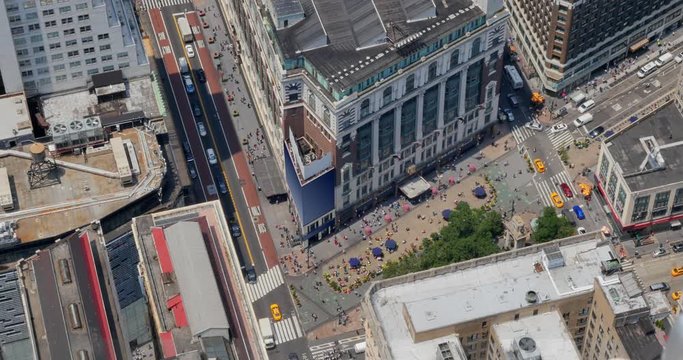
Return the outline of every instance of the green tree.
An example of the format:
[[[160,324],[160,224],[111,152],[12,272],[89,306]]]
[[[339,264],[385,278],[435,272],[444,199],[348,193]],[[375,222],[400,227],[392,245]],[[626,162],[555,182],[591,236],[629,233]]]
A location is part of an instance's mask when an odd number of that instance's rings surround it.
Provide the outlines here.
[[[563,216],[558,217],[553,207],[545,207],[541,215],[538,220],[538,227],[532,234],[531,239],[537,243],[544,243],[555,239],[562,238],[576,234],[575,228],[567,218]]]
[[[438,233],[434,233],[428,238],[423,239],[421,252],[413,253],[405,256],[398,261],[387,262],[384,267],[383,276],[387,278],[447,265],[453,263],[489,255],[501,251],[494,241],[503,233],[504,228],[501,216],[496,212],[479,208],[472,209],[467,203],[460,202],[450,214],[448,225],[442,228]]]

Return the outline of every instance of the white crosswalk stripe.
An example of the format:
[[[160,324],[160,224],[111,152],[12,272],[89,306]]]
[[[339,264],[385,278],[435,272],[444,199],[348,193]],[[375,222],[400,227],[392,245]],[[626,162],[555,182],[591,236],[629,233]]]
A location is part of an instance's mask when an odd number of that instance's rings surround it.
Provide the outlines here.
[[[280,344],[291,341],[298,338],[302,337],[304,335],[298,322],[298,318],[295,316],[291,316],[293,317],[284,318],[280,321],[274,323],[275,335],[275,340],[276,344]]]
[[[281,272],[279,266],[277,266],[270,269],[265,273],[258,276],[256,283],[247,283],[247,287],[249,298],[253,302],[259,299],[264,296],[268,293],[284,283],[283,277]]]
[[[514,138],[518,145],[522,143],[529,138],[535,135],[536,131],[534,130],[529,129],[523,126],[514,125],[512,129],[512,133]]]
[[[168,6],[178,5],[185,4],[190,4],[193,2],[190,0],[142,0],[141,10],[145,10],[155,8],[160,8]]]
[[[559,185],[565,182],[570,188],[574,196],[577,194],[576,189],[573,184],[567,172],[564,170],[556,175],[553,175],[550,179],[546,179],[538,181],[534,180],[534,183],[539,193],[542,202],[547,206],[554,206],[550,198],[550,194],[553,192],[557,192],[561,196],[565,202],[569,200],[564,194]]]
[[[313,360],[324,360],[327,355],[331,355],[334,351],[336,347],[340,352],[342,352],[353,348],[355,344],[361,342],[365,341],[365,335],[359,335],[339,340],[336,342],[330,342],[309,347]]]
[[[552,145],[555,150],[559,150],[574,142],[574,138],[570,131],[564,131],[556,133],[551,133],[550,128],[547,128],[545,131],[549,138]]]

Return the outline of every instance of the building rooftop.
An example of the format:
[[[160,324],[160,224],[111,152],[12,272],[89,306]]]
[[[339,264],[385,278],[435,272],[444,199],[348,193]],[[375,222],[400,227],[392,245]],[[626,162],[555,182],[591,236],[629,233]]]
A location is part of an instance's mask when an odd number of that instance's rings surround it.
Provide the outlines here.
[[[622,170],[623,176],[631,191],[635,192],[653,188],[667,184],[679,182],[683,179],[683,126],[683,116],[674,103],[669,103],[647,117],[642,119],[623,132],[615,136],[606,143],[608,150]],[[656,148],[660,148],[658,157]]]
[[[109,317],[118,318],[116,308],[110,306],[112,300],[107,296],[112,293],[106,273],[100,272],[93,241],[99,241],[98,233],[88,230],[57,241],[54,245],[39,251],[33,256],[20,262],[17,266],[31,313],[31,329],[34,345],[40,358],[51,358],[70,359],[75,353],[82,357],[78,352],[85,351],[89,359],[115,359],[120,352],[114,339],[122,336],[112,324],[116,323]]]
[[[486,14],[469,0],[445,0],[441,1],[421,0],[376,0],[372,1],[350,0],[301,0],[305,15],[303,20],[287,28],[282,29],[277,32],[285,58],[292,59],[304,56],[332,86],[342,89],[346,89],[377,73],[384,68],[461,26]]]
[[[370,291],[370,305],[382,332],[381,337],[385,339],[394,359],[415,359],[424,358],[421,354],[431,353],[433,344],[426,342],[415,343],[409,327],[417,334],[468,322],[532,305],[530,297],[539,302],[552,301],[566,298],[592,291],[595,277],[602,278],[600,262],[611,258],[609,245],[598,245],[602,239],[595,239],[592,233],[563,240],[559,249],[564,261],[560,264],[550,262],[542,249],[556,247],[556,244],[544,244],[475,260],[421,273],[417,282],[415,275],[375,283]]]
[[[0,139],[7,139],[24,136],[32,134],[33,129],[32,126],[30,114],[27,107],[26,98],[23,93],[16,93],[12,94],[0,95],[0,114],[2,114],[2,119],[0,123]]]
[[[117,133],[112,133],[111,137],[119,137],[131,143],[135,153],[140,172],[133,183],[129,185],[123,185],[118,173],[113,153],[107,145],[87,150],[87,155],[63,154],[56,159],[57,170],[47,177],[40,187],[32,187],[28,173],[32,162],[28,147],[18,150],[0,150],[0,167],[6,168],[11,179],[12,194],[14,198],[14,210],[0,210],[0,222],[16,222],[16,234],[19,242],[24,243],[57,236],[104,217],[109,214],[156,191],[161,184],[165,170],[165,163],[154,134],[134,129],[127,129]]]
[[[648,307],[646,300],[642,295],[642,291],[633,272],[627,272],[619,275],[617,279],[607,282],[599,283],[607,297],[608,301],[615,315],[626,314],[632,313],[635,310],[641,310]]]
[[[84,119],[94,115],[111,114],[122,114],[139,111],[143,111],[147,118],[154,118],[162,115],[158,105],[156,93],[154,89],[154,84],[148,76],[143,78],[130,79],[126,80],[126,96],[113,99],[100,103],[96,94],[87,90],[65,94],[53,94],[40,97],[43,117],[51,125],[59,122],[67,124],[71,121]]]
[[[557,311],[545,313],[493,325],[493,329],[500,343],[500,346],[509,356],[503,358],[512,359],[530,358],[532,357],[514,356],[517,352],[525,355],[538,354],[543,359],[581,360],[581,356],[576,347],[563,319]]]
[[[617,328],[617,333],[621,340],[627,353],[631,359],[646,360],[656,360],[661,359],[663,348],[661,344],[658,340],[655,333],[656,331],[652,322],[649,318],[645,317],[639,319],[636,323],[628,323]],[[669,339],[669,343],[678,343],[673,339],[679,340],[674,337]],[[675,357],[681,357],[679,352]],[[676,322],[680,322],[679,318]]]
[[[0,273],[0,353],[4,358],[11,359],[32,359],[31,353],[31,344],[22,300],[16,270],[10,270]]]
[[[233,273],[227,274],[232,282],[242,277],[234,253],[227,223],[219,201],[214,201],[133,218],[133,233],[140,258],[139,264],[144,280],[147,298],[163,356],[167,358],[188,354],[199,357],[202,352],[223,353],[229,350],[227,311],[218,292],[224,291],[223,282],[219,283],[213,270],[213,250],[206,247],[206,242],[224,244],[230,247],[224,251],[230,255]]]

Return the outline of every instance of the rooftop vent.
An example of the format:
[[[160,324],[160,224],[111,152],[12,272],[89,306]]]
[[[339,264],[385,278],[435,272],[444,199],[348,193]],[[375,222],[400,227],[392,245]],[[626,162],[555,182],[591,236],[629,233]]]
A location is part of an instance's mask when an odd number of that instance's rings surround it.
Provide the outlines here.
[[[528,291],[526,294],[525,298],[528,303],[533,304],[537,303],[538,299],[538,296],[536,292],[534,291]]]
[[[514,358],[520,360],[541,360],[542,358],[540,352],[537,348],[536,342],[533,338],[526,336],[519,338],[514,342],[514,350],[515,354]]]

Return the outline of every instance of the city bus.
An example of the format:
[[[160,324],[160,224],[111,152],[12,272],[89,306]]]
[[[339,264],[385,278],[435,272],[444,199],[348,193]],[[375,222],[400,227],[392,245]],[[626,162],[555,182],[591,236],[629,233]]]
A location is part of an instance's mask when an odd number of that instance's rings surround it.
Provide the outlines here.
[[[504,67],[505,71],[506,77],[508,80],[512,85],[513,89],[521,89],[523,86],[523,81],[520,75],[515,67],[511,65],[507,65]]]

